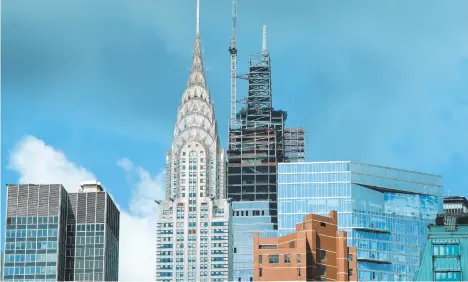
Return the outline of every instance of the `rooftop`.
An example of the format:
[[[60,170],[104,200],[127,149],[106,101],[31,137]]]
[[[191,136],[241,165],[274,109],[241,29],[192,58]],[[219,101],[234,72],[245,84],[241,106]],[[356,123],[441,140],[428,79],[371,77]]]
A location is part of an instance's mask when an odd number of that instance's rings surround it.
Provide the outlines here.
[[[468,200],[463,196],[447,196],[449,197],[444,197],[444,203],[461,203],[466,206],[468,207]]]

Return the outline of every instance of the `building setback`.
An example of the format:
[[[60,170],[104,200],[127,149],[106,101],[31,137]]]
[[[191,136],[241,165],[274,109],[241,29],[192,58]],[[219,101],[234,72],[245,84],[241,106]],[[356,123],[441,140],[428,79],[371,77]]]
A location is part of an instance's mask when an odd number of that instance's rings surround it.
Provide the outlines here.
[[[429,225],[429,230],[428,239],[422,251],[420,267],[415,276],[415,281],[465,281],[468,276],[468,214],[442,214],[437,217],[435,224]]]
[[[197,25],[194,51],[191,70],[178,112],[175,126],[172,146],[167,154],[166,183],[166,198],[162,201],[157,201],[160,211],[157,223],[156,266],[156,281],[231,281],[232,269],[231,259],[232,255],[231,212],[230,204],[226,199],[225,172],[225,156],[224,151],[221,147],[218,135],[214,107],[206,84],[202,58],[198,19],[199,11],[199,3],[197,0]]]
[[[277,238],[260,238],[258,233],[254,235],[254,281],[323,281],[327,280],[340,281],[356,281],[356,252],[355,248],[349,248],[347,244],[347,236],[346,232],[338,231],[338,216],[336,211],[330,211],[330,217],[326,217],[313,214],[307,215],[302,223],[296,224],[296,232]]]
[[[468,215],[468,201],[465,197],[461,196],[452,196],[448,197],[444,197],[444,210],[446,213],[453,214],[458,214],[467,213]]]
[[[414,273],[418,268],[421,249],[426,240],[427,224],[432,223],[443,208],[443,193],[442,180],[440,176],[386,167],[344,161],[320,162],[284,163],[278,165],[278,179],[279,237],[295,231],[296,223],[301,222],[304,217],[311,212],[321,215],[327,215],[330,210],[336,210],[338,214],[338,230],[347,232],[349,246],[354,246],[357,250],[357,262],[358,280],[397,281],[408,281],[413,279]]]
[[[7,206],[4,268],[3,281],[23,281],[27,280],[42,281],[73,281],[88,280],[101,281],[118,280],[118,251],[119,229],[119,213],[108,193],[104,192],[98,182],[94,182],[95,186],[99,191],[94,192],[84,189],[77,193],[67,193],[63,186],[58,184],[45,184],[7,185]],[[82,188],[89,188],[88,182]]]

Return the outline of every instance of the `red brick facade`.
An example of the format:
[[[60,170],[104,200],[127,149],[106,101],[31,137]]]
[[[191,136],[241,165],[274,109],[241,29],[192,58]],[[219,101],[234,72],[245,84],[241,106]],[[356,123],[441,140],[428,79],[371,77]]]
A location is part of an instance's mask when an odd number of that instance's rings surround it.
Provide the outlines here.
[[[356,281],[356,267],[356,252],[355,248],[347,246],[347,236],[346,232],[339,232],[337,226],[338,220],[336,211],[330,211],[330,217],[326,217],[313,214],[307,215],[304,222],[296,224],[296,232],[288,235],[277,238],[259,238],[258,234],[254,234],[254,281],[309,281],[313,280],[344,281]]]

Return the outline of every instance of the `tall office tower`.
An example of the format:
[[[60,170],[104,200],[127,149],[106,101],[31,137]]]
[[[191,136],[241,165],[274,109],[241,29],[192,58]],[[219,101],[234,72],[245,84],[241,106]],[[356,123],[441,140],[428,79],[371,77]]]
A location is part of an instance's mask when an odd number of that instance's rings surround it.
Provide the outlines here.
[[[412,280],[415,272],[419,266],[420,251],[426,240],[427,224],[433,223],[437,214],[442,211],[443,201],[443,193],[442,180],[440,176],[385,167],[349,162],[306,162],[302,163],[283,163],[278,166],[279,178],[278,202],[279,206],[279,235],[285,235],[294,231],[297,223],[302,221],[305,215],[312,212],[324,216],[331,210],[337,210],[339,215],[339,230],[348,232],[348,245],[357,247],[358,280],[374,280],[383,281]]]
[[[249,64],[248,83],[248,94],[245,105],[239,110],[236,123],[230,125],[229,138],[228,163],[228,197],[233,200],[234,266],[234,281],[253,281],[253,234],[259,231],[262,237],[276,237],[277,223],[277,163],[284,161],[284,141],[283,134],[285,121],[287,116],[286,112],[273,109],[272,101],[270,53],[266,48],[266,35],[264,31],[263,52],[250,56]]]
[[[65,275],[66,231],[65,233],[68,194],[62,185],[39,185],[28,184],[24,185],[7,185],[7,196],[6,227],[4,273],[3,281],[65,281]]]
[[[120,213],[108,193],[104,192],[100,183],[95,181],[83,182],[81,191],[77,193],[69,193],[66,232],[67,230],[66,253],[66,270],[65,279],[68,281],[118,281],[119,239],[119,224]]]
[[[428,239],[422,251],[422,256],[419,269],[415,276],[415,281],[465,281],[468,276],[468,214],[456,213],[458,214],[442,214],[437,217],[435,224],[431,224],[429,227]]]
[[[178,111],[172,146],[167,155],[167,170],[166,197],[164,201],[159,202],[160,210],[157,226],[157,248],[156,252],[157,264],[156,277],[157,281],[231,281],[232,270],[230,261],[231,253],[231,244],[230,219],[231,215],[230,204],[226,199],[225,186],[225,158],[224,151],[220,146],[214,110],[209,91],[206,85],[203,67],[199,29],[199,1],[197,1],[197,23],[195,45],[191,70],[186,89],[182,97],[182,103]]]
[[[468,201],[465,197],[461,196],[452,196],[448,197],[444,197],[444,210],[446,213],[455,214],[460,214],[467,213],[468,215]]]
[[[298,162],[305,161],[306,155],[306,136],[304,128],[300,127],[298,128],[285,128],[284,131],[284,162]]]
[[[118,249],[119,227],[119,212],[109,195],[103,191],[99,183],[95,182],[95,192],[92,183],[87,183],[82,186],[82,191],[78,193],[67,193],[62,185],[7,185],[7,206],[4,272],[3,281],[77,281],[81,280],[92,281],[114,281],[118,279]]]

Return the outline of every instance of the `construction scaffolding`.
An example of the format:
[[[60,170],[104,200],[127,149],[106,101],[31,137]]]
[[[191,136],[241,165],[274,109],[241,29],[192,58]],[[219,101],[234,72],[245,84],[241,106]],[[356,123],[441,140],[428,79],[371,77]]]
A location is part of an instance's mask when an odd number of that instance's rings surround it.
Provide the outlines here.
[[[303,127],[297,128],[285,128],[283,136],[284,136],[284,162],[301,162],[305,161],[306,157],[306,136],[305,131]]]
[[[277,221],[277,164],[284,161],[284,143],[283,132],[287,113],[280,110],[274,110],[272,106],[270,54],[264,49],[260,54],[252,55],[249,60],[248,87],[248,97],[243,100],[243,105],[236,117],[236,124],[231,126],[229,134],[228,167],[228,197],[235,201],[269,201],[272,220],[276,229]]]

